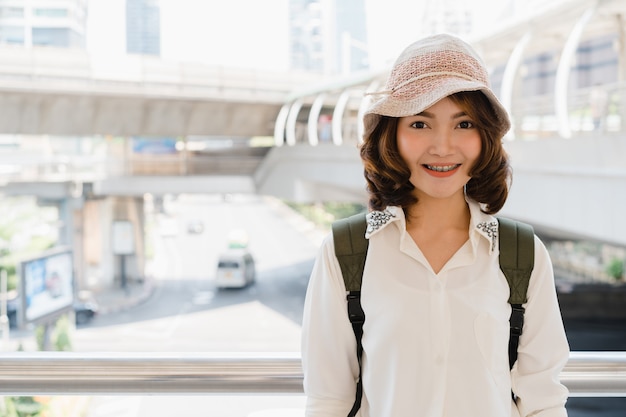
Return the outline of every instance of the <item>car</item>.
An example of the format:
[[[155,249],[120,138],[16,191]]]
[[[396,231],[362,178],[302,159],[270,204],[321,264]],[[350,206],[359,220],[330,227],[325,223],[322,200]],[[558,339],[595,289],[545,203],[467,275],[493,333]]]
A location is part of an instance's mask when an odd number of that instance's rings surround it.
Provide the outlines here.
[[[80,292],[73,302],[73,309],[75,317],[75,321],[76,325],[83,325],[89,323],[93,318],[97,316],[99,308],[98,304],[88,292]],[[9,326],[12,328],[18,328],[18,313],[21,303],[19,295],[13,294],[15,295],[7,300],[7,314],[9,322]]]
[[[256,274],[254,258],[247,249],[229,249],[219,255],[216,274],[216,284],[217,288],[242,288],[254,283]]]
[[[199,234],[203,233],[204,229],[204,225],[202,221],[198,220],[194,220],[189,222],[187,226],[187,230],[189,234]]]

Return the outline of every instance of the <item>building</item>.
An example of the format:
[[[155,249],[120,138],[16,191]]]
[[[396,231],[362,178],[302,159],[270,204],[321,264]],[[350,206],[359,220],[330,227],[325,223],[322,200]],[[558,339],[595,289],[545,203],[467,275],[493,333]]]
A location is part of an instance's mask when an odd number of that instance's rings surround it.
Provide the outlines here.
[[[159,56],[161,52],[160,21],[160,9],[158,0],[126,0],[126,52],[132,54],[154,55]]]
[[[22,45],[27,47],[35,46],[75,47],[85,48],[85,40],[87,9],[87,0],[57,0],[53,2],[46,0],[33,0],[26,2],[22,0],[0,0],[0,43]]]
[[[367,30],[366,25],[365,2],[358,0],[290,0],[289,5],[291,69],[331,74],[345,74],[369,68],[367,44]]]

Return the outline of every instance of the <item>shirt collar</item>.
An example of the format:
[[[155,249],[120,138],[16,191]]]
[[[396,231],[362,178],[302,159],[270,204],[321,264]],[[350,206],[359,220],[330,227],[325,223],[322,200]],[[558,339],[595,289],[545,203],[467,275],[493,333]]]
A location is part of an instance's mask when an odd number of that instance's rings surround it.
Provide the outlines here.
[[[474,246],[476,242],[474,236],[482,237],[488,240],[491,254],[497,246],[498,236],[498,224],[497,219],[493,216],[482,212],[480,204],[468,198],[466,198],[470,211],[470,228],[469,226],[470,240]],[[366,237],[368,239],[378,233],[389,225],[395,222],[401,222],[400,227],[405,228],[404,221],[405,220],[404,213],[401,207],[393,206],[388,206],[385,210],[369,212],[366,217],[367,221]]]
[[[471,215],[469,232],[471,241],[474,242],[473,235],[481,236],[489,241],[489,249],[490,255],[496,249],[498,240],[498,221],[494,216],[484,213],[481,209],[481,205],[473,200],[466,197],[466,200],[470,209],[470,215]]]
[[[369,238],[385,228],[390,224],[396,221],[404,221],[404,214],[402,208],[395,206],[389,206],[382,211],[371,211],[366,216],[367,226],[365,238]]]

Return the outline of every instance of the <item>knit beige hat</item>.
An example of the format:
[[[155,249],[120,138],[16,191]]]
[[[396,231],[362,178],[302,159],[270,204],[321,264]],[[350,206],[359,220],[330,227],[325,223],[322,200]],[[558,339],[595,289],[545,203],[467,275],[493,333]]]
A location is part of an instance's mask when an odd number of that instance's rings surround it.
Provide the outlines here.
[[[472,47],[456,37],[443,34],[428,37],[409,45],[400,55],[394,64],[386,84],[385,90],[366,94],[373,96],[374,100],[364,114],[364,140],[370,135],[380,120],[380,116],[403,117],[419,114],[443,98],[460,91],[481,91],[490,100],[497,118],[502,127],[501,138],[511,128],[507,112],[490,88],[488,74],[484,62]]]

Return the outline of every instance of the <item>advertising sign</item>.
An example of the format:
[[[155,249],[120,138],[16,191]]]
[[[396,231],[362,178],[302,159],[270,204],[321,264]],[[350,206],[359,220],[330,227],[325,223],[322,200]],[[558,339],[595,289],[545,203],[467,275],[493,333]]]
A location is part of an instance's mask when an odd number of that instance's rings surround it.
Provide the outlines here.
[[[21,314],[26,323],[38,322],[45,318],[50,318],[71,309],[74,299],[74,275],[71,251],[66,249],[47,252],[36,258],[21,262],[21,282],[22,308]]]
[[[112,237],[113,253],[116,255],[132,255],[134,252],[134,235],[133,226],[130,221],[122,220],[117,220],[113,222]]]

